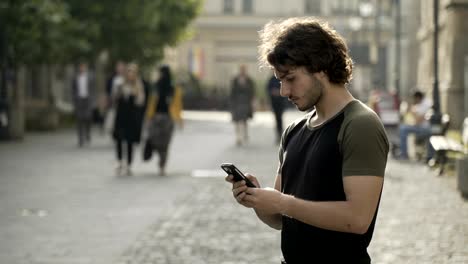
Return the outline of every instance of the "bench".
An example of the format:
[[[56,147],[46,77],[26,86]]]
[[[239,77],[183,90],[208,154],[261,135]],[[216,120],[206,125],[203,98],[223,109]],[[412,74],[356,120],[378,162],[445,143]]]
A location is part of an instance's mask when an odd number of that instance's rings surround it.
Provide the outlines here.
[[[431,145],[434,149],[435,153],[434,161],[432,165],[439,165],[439,170],[438,175],[442,175],[444,173],[445,167],[448,161],[448,153],[465,153],[465,146],[468,140],[468,118],[465,118],[463,126],[462,133],[463,140],[460,142],[451,138],[447,137],[447,135],[435,135],[431,136],[429,140]]]

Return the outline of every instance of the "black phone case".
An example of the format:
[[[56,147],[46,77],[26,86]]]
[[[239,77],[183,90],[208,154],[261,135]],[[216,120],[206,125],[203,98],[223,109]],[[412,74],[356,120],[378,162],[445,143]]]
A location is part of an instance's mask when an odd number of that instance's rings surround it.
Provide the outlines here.
[[[234,179],[235,182],[243,180],[245,181],[247,186],[252,188],[256,188],[256,186],[246,177],[244,175],[236,166],[231,163],[223,163],[222,165],[221,163],[221,168],[228,174],[233,175]]]

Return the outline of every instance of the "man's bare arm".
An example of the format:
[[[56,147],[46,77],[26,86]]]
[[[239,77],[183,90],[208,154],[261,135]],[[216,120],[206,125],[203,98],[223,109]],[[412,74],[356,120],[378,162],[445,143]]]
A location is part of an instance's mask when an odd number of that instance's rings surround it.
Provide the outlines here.
[[[259,219],[266,224],[272,228],[279,230],[283,229],[282,228],[282,215],[278,213],[273,214],[269,214],[261,211],[262,210],[256,209],[254,208],[255,211]],[[278,173],[275,179],[274,189],[275,189],[280,192],[281,192],[281,175],[279,174]]]
[[[344,189],[346,196],[346,201],[336,201],[324,202],[308,201],[300,199],[287,195],[281,195],[280,204],[281,213],[310,225],[325,229],[337,231],[361,234],[365,233],[368,229],[375,213],[380,196],[383,184],[383,177],[371,176],[348,176],[343,178]]]

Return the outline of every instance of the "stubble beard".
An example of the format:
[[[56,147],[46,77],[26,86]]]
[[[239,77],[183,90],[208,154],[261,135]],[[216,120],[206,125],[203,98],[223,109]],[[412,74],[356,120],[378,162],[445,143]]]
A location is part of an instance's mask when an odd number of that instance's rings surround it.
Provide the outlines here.
[[[310,93],[306,95],[306,100],[307,98],[308,102],[305,106],[301,107],[298,105],[296,105],[297,109],[304,112],[307,111],[313,110],[320,100],[322,96],[323,90],[324,88],[322,84],[318,79],[313,76],[311,77],[312,81],[309,89]]]

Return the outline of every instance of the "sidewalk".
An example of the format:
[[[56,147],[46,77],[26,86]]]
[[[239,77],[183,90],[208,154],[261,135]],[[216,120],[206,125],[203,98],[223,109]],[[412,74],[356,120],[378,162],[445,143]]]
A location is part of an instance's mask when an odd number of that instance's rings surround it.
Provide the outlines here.
[[[278,264],[281,257],[280,232],[269,228],[258,220],[253,211],[242,207],[233,200],[229,183],[224,182],[224,173],[218,168],[221,162],[233,162],[242,170],[256,175],[264,186],[272,186],[278,160],[277,147],[274,143],[273,125],[269,113],[258,113],[250,127],[251,142],[241,149],[234,144],[233,128],[227,113],[190,112],[185,115],[187,121],[183,130],[176,131],[171,151],[167,177],[158,177],[155,161],[144,163],[136,157],[133,177],[116,177],[112,170],[115,160],[109,139],[96,136],[89,148],[76,149],[74,131],[62,131],[52,134],[36,134],[28,136],[25,141],[0,144],[0,239],[4,241],[0,247],[0,262],[11,264],[122,264],[171,263],[180,264],[241,263]],[[382,198],[375,233],[369,251],[374,264],[399,263],[457,264],[468,263],[468,202],[463,200],[457,190],[454,176],[438,177],[425,166],[415,163],[399,163],[389,158]],[[289,112],[286,118],[289,122],[298,115]],[[201,174],[207,177],[192,177],[197,170]]]
[[[235,203],[231,195],[230,186],[218,178],[206,178],[194,186],[193,191],[177,202],[177,206],[166,212],[165,217],[140,234],[139,238],[122,254],[117,263],[136,264],[151,263],[279,263],[281,255],[279,242],[281,233],[269,228],[259,221],[252,210],[244,208]],[[382,264],[389,263],[425,263],[429,264],[446,263],[468,263],[468,203],[461,198],[455,186],[455,176],[438,177],[424,165],[415,163],[399,163],[389,158],[383,194],[375,233],[369,251],[374,263]],[[225,155],[227,160],[232,160],[253,174],[259,175],[264,185],[272,186],[273,177],[276,164],[272,159],[271,148],[248,148],[234,149]]]

